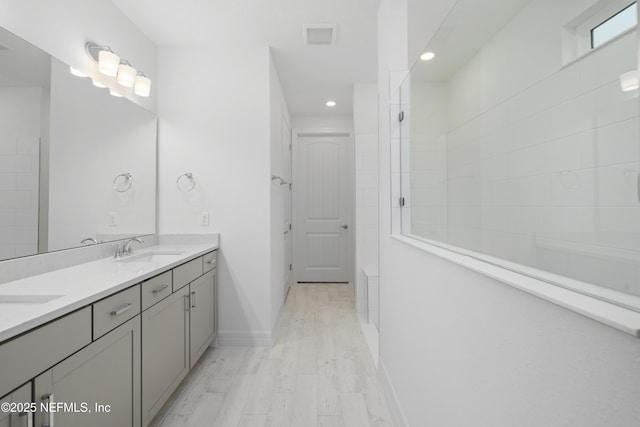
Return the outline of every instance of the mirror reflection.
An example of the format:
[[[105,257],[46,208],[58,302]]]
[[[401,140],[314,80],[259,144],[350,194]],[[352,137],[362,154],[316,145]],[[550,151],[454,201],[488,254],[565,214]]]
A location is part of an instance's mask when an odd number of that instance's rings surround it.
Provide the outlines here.
[[[7,259],[155,232],[156,186],[156,115],[127,100],[111,96],[107,90],[93,86],[90,79],[73,76],[66,65],[0,27],[0,259]]]

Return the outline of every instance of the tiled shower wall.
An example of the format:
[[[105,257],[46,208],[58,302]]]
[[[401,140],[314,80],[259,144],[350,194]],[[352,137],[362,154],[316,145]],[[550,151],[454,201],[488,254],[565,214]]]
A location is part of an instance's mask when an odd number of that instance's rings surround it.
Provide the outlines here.
[[[0,259],[12,258],[37,253],[38,243],[39,146],[41,131],[41,114],[43,102],[42,90],[38,88],[15,88],[0,88]]]
[[[411,178],[410,182],[411,212],[411,227],[412,233],[431,239],[442,241],[447,241],[447,198],[447,109],[447,85],[442,83],[426,83],[412,80],[410,84],[411,90],[411,98],[410,102],[411,114],[406,116],[410,123],[401,129],[410,129],[410,156]],[[402,146],[401,150],[406,154],[407,146],[403,136]],[[402,156],[402,160],[406,162],[406,156]],[[411,117],[419,118],[411,121]]]
[[[585,281],[640,295],[639,277],[640,206],[636,179],[640,171],[638,131],[638,92],[621,92],[619,74],[636,69],[636,31],[631,32],[575,61],[567,61],[561,42],[562,28],[594,2],[574,0],[559,3],[549,0],[532,1],[447,82],[446,100],[448,133],[446,149],[447,197],[447,237],[437,239],[458,246]],[[412,187],[415,173],[427,163],[420,160],[417,143],[412,131]],[[414,212],[411,217],[415,235],[420,217]],[[412,111],[416,110],[414,84],[412,80]],[[434,204],[443,198],[435,192],[430,198]],[[413,196],[412,207],[414,211],[420,202]],[[431,153],[432,163],[443,154]]]

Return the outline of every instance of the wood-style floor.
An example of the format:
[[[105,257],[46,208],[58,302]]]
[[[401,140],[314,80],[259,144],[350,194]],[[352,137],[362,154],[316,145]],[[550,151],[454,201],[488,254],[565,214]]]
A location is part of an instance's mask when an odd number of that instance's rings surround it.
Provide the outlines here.
[[[351,284],[295,284],[290,289],[282,316],[276,344],[270,348],[221,347],[209,350],[151,424],[155,427],[194,426],[316,426],[323,427],[392,426],[374,366],[354,309],[354,290]]]

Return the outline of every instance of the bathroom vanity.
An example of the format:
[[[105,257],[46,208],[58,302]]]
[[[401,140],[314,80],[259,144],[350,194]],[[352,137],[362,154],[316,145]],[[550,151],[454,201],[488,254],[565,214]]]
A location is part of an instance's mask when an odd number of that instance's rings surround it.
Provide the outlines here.
[[[162,244],[138,250],[134,254],[117,259],[105,258],[6,283],[0,285],[0,397],[0,426],[51,426],[147,426],[214,339],[217,332],[217,243],[200,244]]]

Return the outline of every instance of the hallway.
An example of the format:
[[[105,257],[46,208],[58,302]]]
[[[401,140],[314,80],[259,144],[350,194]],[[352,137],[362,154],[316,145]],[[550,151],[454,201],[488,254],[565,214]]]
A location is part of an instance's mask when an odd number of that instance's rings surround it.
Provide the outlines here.
[[[373,363],[354,308],[354,289],[352,284],[294,284],[290,289],[280,321],[279,333],[276,344],[271,348],[260,347],[254,348],[229,347],[209,349],[151,425],[155,427],[196,426],[342,426],[346,427],[369,426],[392,426]]]

